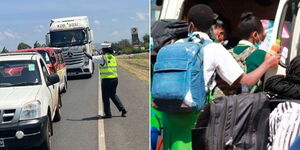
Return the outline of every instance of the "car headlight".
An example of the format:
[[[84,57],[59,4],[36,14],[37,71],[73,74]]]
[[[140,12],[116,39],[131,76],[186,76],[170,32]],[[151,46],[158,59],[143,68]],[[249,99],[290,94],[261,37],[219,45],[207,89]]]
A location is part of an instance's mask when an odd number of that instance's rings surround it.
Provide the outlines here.
[[[32,101],[34,102],[30,102],[24,105],[21,112],[20,116],[20,120],[27,120],[37,118],[39,118],[41,113],[41,103],[38,101]]]

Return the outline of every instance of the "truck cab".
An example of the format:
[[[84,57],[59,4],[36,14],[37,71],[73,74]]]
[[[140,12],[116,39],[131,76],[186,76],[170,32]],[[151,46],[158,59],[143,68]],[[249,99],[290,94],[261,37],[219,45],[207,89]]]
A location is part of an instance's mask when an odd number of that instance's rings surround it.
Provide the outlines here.
[[[1,96],[0,101],[0,149],[9,149],[28,148],[39,147],[39,149],[50,150],[50,138],[53,133],[52,122],[55,121],[59,121],[61,118],[60,110],[61,106],[61,102],[58,84],[59,78],[57,74],[50,74],[45,62],[41,55],[35,52],[24,52],[20,53],[12,53],[0,54],[0,92]]]
[[[67,75],[70,76],[86,75],[91,76],[94,70],[92,61],[87,58],[82,51],[85,51],[90,54],[92,54],[94,49],[93,44],[93,32],[90,28],[88,18],[87,16],[79,16],[77,17],[70,17],[64,18],[52,19],[50,25],[50,32],[46,36],[46,44],[52,47],[57,47],[62,49],[62,53],[67,66]]]

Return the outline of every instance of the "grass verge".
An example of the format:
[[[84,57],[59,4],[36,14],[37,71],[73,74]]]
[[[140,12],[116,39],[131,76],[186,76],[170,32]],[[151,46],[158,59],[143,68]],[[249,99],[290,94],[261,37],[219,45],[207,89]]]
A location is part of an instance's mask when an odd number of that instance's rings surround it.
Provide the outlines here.
[[[142,80],[147,83],[149,83],[149,54],[148,52],[146,53],[133,54],[125,55],[121,55],[117,56],[118,65],[126,70],[141,80]]]

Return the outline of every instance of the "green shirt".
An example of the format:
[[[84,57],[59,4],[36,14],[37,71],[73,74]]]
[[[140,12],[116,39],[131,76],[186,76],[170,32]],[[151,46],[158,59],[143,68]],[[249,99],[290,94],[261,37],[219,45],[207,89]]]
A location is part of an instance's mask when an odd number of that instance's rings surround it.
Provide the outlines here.
[[[254,70],[260,66],[264,61],[266,54],[266,52],[265,51],[260,49],[256,49],[253,53],[249,55],[249,56],[246,60],[246,64],[247,68],[246,73],[252,72]],[[242,45],[236,45],[238,46],[234,47],[233,51],[234,53],[239,55],[241,53],[247,48],[250,46]]]

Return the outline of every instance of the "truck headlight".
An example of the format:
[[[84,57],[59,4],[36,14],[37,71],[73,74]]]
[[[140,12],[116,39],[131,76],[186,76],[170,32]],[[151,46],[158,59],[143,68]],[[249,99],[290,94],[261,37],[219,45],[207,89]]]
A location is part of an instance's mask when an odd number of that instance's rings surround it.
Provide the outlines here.
[[[41,103],[38,101],[34,101],[30,102],[24,105],[21,112],[20,116],[20,120],[27,120],[37,118],[39,118],[41,113]]]
[[[89,60],[88,57],[84,56],[84,64],[85,66],[89,64]]]

